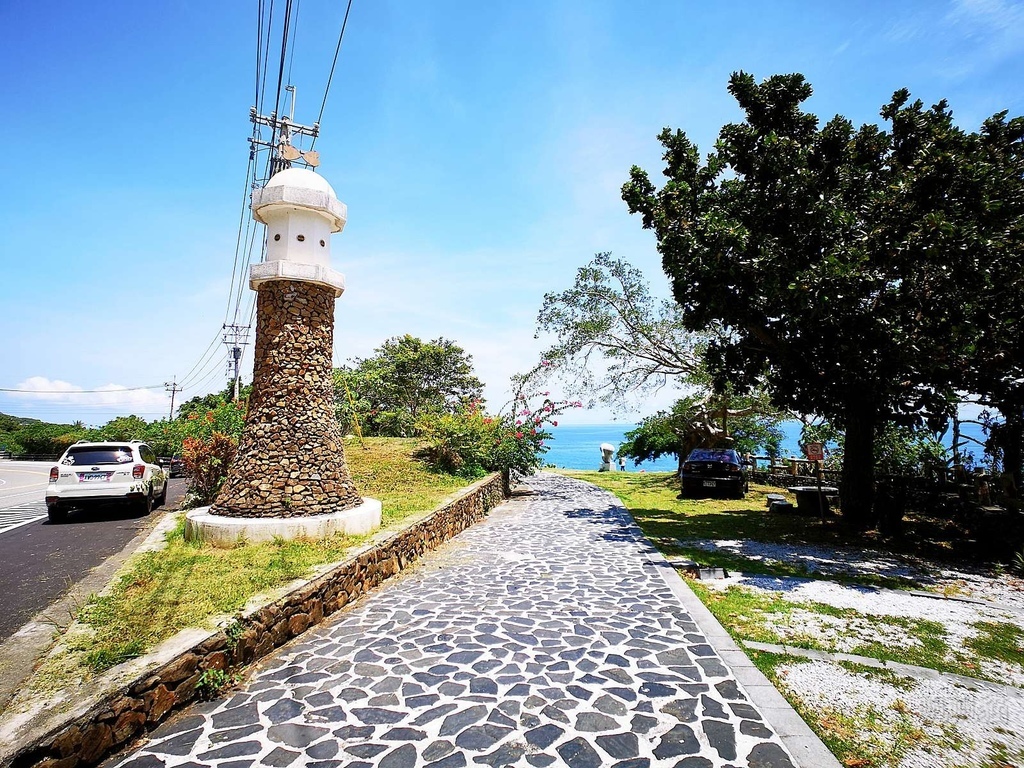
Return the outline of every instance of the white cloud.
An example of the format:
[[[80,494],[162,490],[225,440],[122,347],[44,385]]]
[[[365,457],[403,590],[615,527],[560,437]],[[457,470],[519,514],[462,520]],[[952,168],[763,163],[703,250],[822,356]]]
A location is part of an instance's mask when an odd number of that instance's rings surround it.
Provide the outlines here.
[[[87,388],[58,379],[52,380],[42,376],[32,376],[20,382],[15,389],[23,391],[8,393],[13,397],[26,401],[45,404],[54,404],[83,407],[91,409],[114,409],[122,413],[129,413],[140,410],[147,411],[166,409],[168,405],[168,397],[164,390],[128,388],[122,385],[110,384],[92,388]]]

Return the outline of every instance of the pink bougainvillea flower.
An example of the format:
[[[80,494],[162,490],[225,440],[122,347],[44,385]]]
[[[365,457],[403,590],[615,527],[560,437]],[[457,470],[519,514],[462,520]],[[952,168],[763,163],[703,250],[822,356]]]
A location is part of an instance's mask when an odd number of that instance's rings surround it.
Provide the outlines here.
[[[522,432],[517,432],[516,431],[515,436],[517,439],[521,439],[524,436]]]
[[[556,420],[554,421],[552,421],[552,425],[556,427],[558,426],[558,421]]]

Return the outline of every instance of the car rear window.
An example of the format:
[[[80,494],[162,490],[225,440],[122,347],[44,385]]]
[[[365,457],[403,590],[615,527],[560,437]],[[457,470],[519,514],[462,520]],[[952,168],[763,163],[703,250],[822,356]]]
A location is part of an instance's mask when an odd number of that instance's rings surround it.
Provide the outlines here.
[[[706,450],[696,449],[690,455],[687,461],[712,461],[732,463],[738,463],[738,456],[733,450]]]
[[[69,465],[84,465],[121,464],[133,462],[132,449],[128,446],[105,446],[103,447],[93,447],[71,448],[62,463]]]

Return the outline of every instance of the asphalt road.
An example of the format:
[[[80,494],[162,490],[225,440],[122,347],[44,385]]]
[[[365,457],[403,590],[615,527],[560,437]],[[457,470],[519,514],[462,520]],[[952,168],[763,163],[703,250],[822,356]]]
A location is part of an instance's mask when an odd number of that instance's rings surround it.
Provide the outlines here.
[[[1,462],[0,467],[0,613],[0,642],[8,638],[36,614],[60,598],[76,583],[109,557],[121,551],[130,540],[140,532],[153,526],[165,511],[176,507],[186,489],[186,480],[179,478],[171,480],[167,505],[156,510],[148,518],[122,506],[107,506],[72,512],[65,523],[52,524],[47,520],[43,495],[51,462]]]

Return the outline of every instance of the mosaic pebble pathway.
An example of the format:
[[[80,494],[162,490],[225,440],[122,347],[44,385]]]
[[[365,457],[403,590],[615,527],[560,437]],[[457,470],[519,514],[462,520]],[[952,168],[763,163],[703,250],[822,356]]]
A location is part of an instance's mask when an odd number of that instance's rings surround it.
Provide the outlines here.
[[[404,575],[295,642],[263,664],[243,690],[226,699],[199,705],[156,731],[141,749],[108,765],[120,768],[278,768],[520,766],[566,765],[575,768],[669,766],[684,768],[794,768],[794,761],[660,575],[666,566],[613,496],[588,484],[544,473],[525,481],[535,495],[515,497]]]

